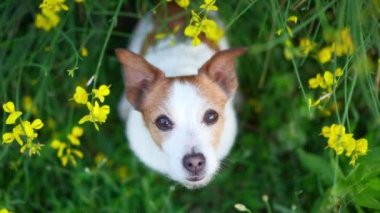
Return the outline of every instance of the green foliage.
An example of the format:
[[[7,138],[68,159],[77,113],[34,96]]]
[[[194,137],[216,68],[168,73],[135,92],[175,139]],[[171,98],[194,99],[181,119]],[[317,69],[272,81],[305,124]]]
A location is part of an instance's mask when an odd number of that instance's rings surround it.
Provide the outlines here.
[[[357,212],[380,211],[380,130],[380,103],[379,99],[380,71],[380,30],[379,26],[380,4],[377,0],[333,1],[322,0],[266,1],[245,0],[233,1],[216,1],[220,15],[226,26],[225,33],[232,47],[246,46],[250,51],[238,61],[238,69],[240,96],[237,105],[239,120],[239,134],[232,152],[223,163],[221,171],[209,185],[199,190],[190,191],[145,167],[130,151],[124,135],[124,125],[118,118],[117,105],[123,89],[119,64],[114,55],[114,48],[125,47],[135,25],[139,18],[166,5],[166,1],[116,1],[88,0],[82,3],[66,0],[69,11],[59,11],[60,23],[48,32],[35,28],[34,19],[40,10],[38,1],[25,1],[3,0],[0,5],[0,105],[12,100],[18,109],[23,110],[23,120],[41,119],[45,125],[39,132],[38,141],[44,145],[39,156],[30,156],[21,153],[17,144],[0,144],[0,210],[6,208],[14,212],[233,212],[238,202],[253,212]],[[85,87],[91,76],[95,77],[88,91],[103,84],[110,85],[111,93],[104,102],[111,107],[107,121],[100,126],[100,131],[96,131],[92,124],[85,123],[80,148],[84,156],[75,167],[71,165],[63,167],[54,149],[49,146],[54,139],[65,140],[68,133],[89,110],[75,104],[72,99],[76,86]],[[353,133],[356,139],[364,138],[368,139],[368,154],[359,157],[356,166],[349,165],[350,159],[327,148],[327,140],[320,135],[323,126],[329,126],[334,123],[345,125],[347,133]],[[329,45],[332,35],[345,27],[349,28],[355,50],[352,54],[341,56],[333,55],[329,62],[321,64],[318,58],[319,50]],[[309,108],[308,98],[315,100],[328,93],[327,89],[312,90],[307,81],[326,70],[334,71],[338,67],[342,67],[345,73],[331,90],[330,98],[323,99],[318,106]],[[306,37],[317,44],[308,56],[300,54],[299,41]],[[8,113],[1,111],[1,134],[11,131],[5,123]],[[34,110],[25,108],[23,100],[27,96],[31,97]],[[287,20],[290,16],[298,16],[298,22],[294,23]],[[197,8],[203,1],[192,1],[192,7]],[[82,47],[88,48],[88,56],[82,56]],[[283,29],[282,34],[276,35],[277,29]],[[292,37],[286,27],[291,28]],[[288,59],[285,54],[293,55]]]

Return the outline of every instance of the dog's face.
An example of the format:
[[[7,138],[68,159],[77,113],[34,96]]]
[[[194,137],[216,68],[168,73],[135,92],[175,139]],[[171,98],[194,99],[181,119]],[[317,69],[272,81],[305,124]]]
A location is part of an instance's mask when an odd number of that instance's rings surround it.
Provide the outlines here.
[[[218,169],[220,164],[217,152],[224,128],[225,112],[225,104],[234,94],[238,85],[235,70],[234,59],[246,51],[242,49],[235,49],[218,52],[199,69],[198,75],[189,77],[166,78],[163,72],[149,63],[140,56],[123,49],[117,49],[116,53],[124,69],[124,81],[128,100],[142,115],[146,126],[155,144],[165,155],[168,159],[169,164],[166,173],[171,178],[190,188],[196,188],[206,185],[212,178]]]

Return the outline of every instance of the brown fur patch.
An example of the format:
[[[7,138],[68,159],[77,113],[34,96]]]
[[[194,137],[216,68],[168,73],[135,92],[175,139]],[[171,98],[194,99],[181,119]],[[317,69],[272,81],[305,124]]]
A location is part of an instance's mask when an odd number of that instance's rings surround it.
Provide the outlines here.
[[[162,143],[165,132],[160,131],[156,126],[155,123],[156,118],[160,115],[160,107],[162,107],[164,102],[168,96],[168,92],[172,84],[172,83],[169,79],[165,78],[156,82],[151,88],[144,98],[142,105],[141,110],[143,117],[145,123],[150,132],[153,139],[160,148]]]

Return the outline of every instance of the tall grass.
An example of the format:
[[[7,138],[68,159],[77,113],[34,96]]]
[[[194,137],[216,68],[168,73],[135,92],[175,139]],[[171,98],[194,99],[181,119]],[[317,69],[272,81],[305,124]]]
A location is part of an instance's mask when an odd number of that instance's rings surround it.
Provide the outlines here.
[[[130,151],[124,135],[124,124],[119,120],[116,108],[123,89],[119,65],[114,55],[114,48],[125,47],[135,25],[139,18],[166,5],[166,1],[107,1],[95,0],[82,3],[66,0],[69,10],[60,12],[60,23],[49,32],[37,29],[33,23],[41,2],[2,0],[0,6],[0,104],[13,101],[18,109],[23,111],[22,120],[41,119],[46,125],[39,132],[38,140],[45,145],[39,155],[22,154],[16,142],[9,144],[0,144],[0,209],[5,208],[14,212],[233,212],[237,203],[244,204],[250,211],[297,212],[362,212],[380,210],[380,156],[380,131],[379,102],[380,64],[379,58],[380,42],[380,4],[377,0],[335,1],[320,0],[268,1],[240,0],[236,1],[216,1],[220,15],[226,26],[226,34],[232,47],[243,46],[249,47],[249,53],[239,60],[238,71],[242,100],[237,107],[239,118],[239,134],[233,150],[223,164],[223,168],[212,183],[200,190],[190,191],[145,167]],[[83,124],[84,131],[79,149],[84,153],[83,159],[78,159],[78,165],[63,166],[51,144],[54,139],[64,140],[78,121],[87,111],[86,107],[78,106],[72,99],[76,86],[84,87],[93,76],[88,92],[102,84],[110,85],[111,94],[105,99],[112,110],[106,122],[96,131],[92,124]],[[326,148],[328,140],[320,135],[322,127],[337,123],[346,127],[346,132],[354,134],[355,139],[367,138],[369,149],[365,156],[360,156],[355,166],[349,165],[350,158]],[[331,61],[323,64],[317,60],[318,51],[325,46],[333,33],[348,27],[355,47],[355,52],[341,57],[333,54]],[[318,106],[308,108],[308,98],[315,100],[323,95],[323,90],[314,90],[309,87],[309,79],[326,70],[333,70],[341,66],[345,73],[333,87],[330,98],[322,101]],[[309,37],[316,45],[308,56],[297,56],[299,42],[302,37]],[[3,111],[0,115],[2,135],[12,129],[5,124],[8,114]],[[32,107],[25,107],[25,97],[31,97]],[[283,53],[287,50],[294,53],[293,57],[286,59]],[[290,16],[298,16],[298,23],[286,21]],[[89,53],[86,57],[81,54],[81,47],[87,48]],[[192,5],[199,6],[202,1],[192,1]],[[286,29],[282,34],[277,35],[278,29]],[[291,29],[293,36],[286,31],[287,26]],[[68,70],[74,73],[74,77],[68,76]],[[293,46],[286,46],[289,40]]]

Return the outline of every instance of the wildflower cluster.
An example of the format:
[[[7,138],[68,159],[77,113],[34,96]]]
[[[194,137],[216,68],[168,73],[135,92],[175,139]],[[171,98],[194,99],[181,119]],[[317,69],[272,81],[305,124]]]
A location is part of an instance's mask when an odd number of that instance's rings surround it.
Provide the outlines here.
[[[36,15],[35,20],[35,24],[36,28],[42,29],[45,31],[49,31],[53,28],[54,28],[59,24],[60,20],[58,13],[63,10],[64,11],[66,11],[70,8],[65,4],[65,0],[43,0],[39,7],[42,11]]]
[[[36,119],[32,122],[25,120],[21,119],[22,111],[17,111],[13,102],[8,102],[3,105],[3,110],[9,114],[5,122],[6,125],[13,125],[12,132],[5,132],[2,136],[3,143],[9,144],[15,141],[20,145],[20,153],[24,153],[27,149],[30,157],[35,154],[39,154],[41,149],[43,145],[37,142],[37,143],[34,142],[39,135],[35,131],[41,129],[44,125],[40,119]]]
[[[352,55],[355,48],[350,34],[350,30],[348,28],[344,28],[335,32],[333,36],[327,38],[328,44],[320,50],[317,54],[317,58],[319,62],[323,64],[329,62],[332,58],[334,54],[338,57],[340,57],[346,55]]]
[[[68,165],[69,160],[73,166],[77,165],[76,157],[82,159],[83,157],[83,153],[78,149],[72,147],[76,147],[80,146],[81,141],[80,143],[79,137],[83,136],[83,131],[82,127],[74,126],[71,132],[71,133],[66,136],[69,142],[63,141],[56,139],[52,141],[51,146],[53,149],[57,150],[57,155],[61,162],[64,167]]]
[[[308,102],[309,108],[314,107],[319,105],[321,101],[326,100],[330,97],[331,97],[333,90],[333,86],[336,86],[341,77],[342,77],[344,73],[343,69],[339,67],[335,69],[334,73],[328,70],[324,71],[323,76],[319,73],[314,77],[310,78],[308,82],[311,89],[316,89],[320,88],[324,90],[323,94],[316,101],[312,101],[311,97],[310,99],[309,97]]]
[[[344,125],[335,124],[330,125],[332,126],[326,126],[322,128],[322,136],[328,139],[327,143],[327,147],[333,149],[338,156],[344,153],[347,157],[351,157],[349,165],[355,166],[358,157],[366,154],[368,150],[368,144],[367,139],[363,138],[356,140],[353,138],[353,134],[346,133]]]
[[[198,12],[191,10],[191,17],[189,25],[185,27],[184,34],[186,36],[192,38],[192,46],[198,46],[201,42],[200,36],[204,36],[213,43],[217,44],[224,34],[223,28],[222,30],[214,20],[209,18],[208,15],[209,12],[218,10],[218,8],[215,4],[217,0],[204,0],[203,5],[202,3],[199,8],[201,10]],[[188,0],[176,0],[176,3],[181,7],[186,8],[190,5]]]
[[[109,105],[104,105],[100,106],[98,100],[102,103],[105,101],[105,97],[109,95],[110,93],[109,86],[103,85],[102,85],[97,89],[93,89],[91,94],[90,95],[92,95],[92,102],[89,101],[89,95],[86,90],[83,88],[79,86],[76,87],[76,90],[73,96],[74,101],[79,104],[85,104],[89,110],[89,114],[84,116],[80,119],[79,124],[82,124],[86,122],[92,122],[97,130],[99,130],[99,128],[98,124],[101,124],[105,122],[110,111],[110,109]]]

